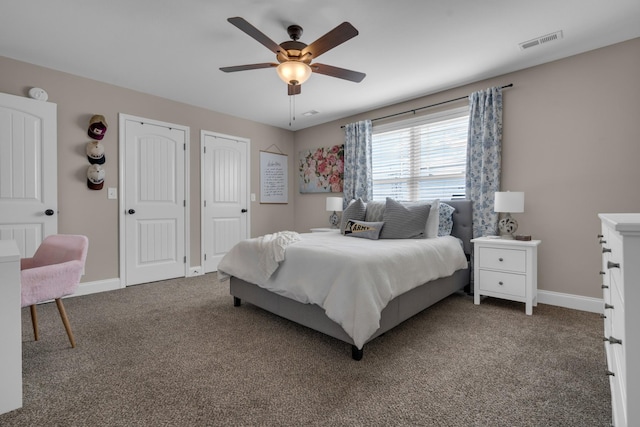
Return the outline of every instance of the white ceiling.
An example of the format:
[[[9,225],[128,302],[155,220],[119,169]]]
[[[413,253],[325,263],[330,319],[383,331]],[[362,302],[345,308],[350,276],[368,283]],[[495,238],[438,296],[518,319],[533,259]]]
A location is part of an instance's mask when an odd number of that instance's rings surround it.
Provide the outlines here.
[[[513,0],[281,0],[260,1],[254,0],[0,0],[0,55],[287,129],[296,130],[591,50],[640,36],[640,0],[540,0],[528,2]],[[285,84],[278,78],[274,68],[230,73],[220,72],[219,67],[276,61],[273,53],[225,20],[240,15],[277,43],[287,40],[286,26],[296,23],[304,28],[301,42],[310,43],[344,21],[350,21],[359,31],[359,35],[321,56],[317,62],[367,73],[361,84],[315,74],[302,87],[302,94],[295,97],[296,119],[290,127],[290,101]],[[564,33],[563,39],[522,51],[520,43],[560,30]],[[315,109],[320,113],[308,118],[301,114]]]

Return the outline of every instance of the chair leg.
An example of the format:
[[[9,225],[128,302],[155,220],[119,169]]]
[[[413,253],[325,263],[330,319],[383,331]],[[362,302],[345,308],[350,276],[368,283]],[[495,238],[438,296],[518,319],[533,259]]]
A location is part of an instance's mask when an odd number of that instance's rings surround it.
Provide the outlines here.
[[[56,299],[55,299],[58,309],[71,344],[71,348],[76,348],[75,341],[68,319],[65,309],[62,302],[60,298]]]
[[[30,306],[30,310],[35,341],[39,341],[39,334],[38,329],[37,316],[36,305],[34,304]]]

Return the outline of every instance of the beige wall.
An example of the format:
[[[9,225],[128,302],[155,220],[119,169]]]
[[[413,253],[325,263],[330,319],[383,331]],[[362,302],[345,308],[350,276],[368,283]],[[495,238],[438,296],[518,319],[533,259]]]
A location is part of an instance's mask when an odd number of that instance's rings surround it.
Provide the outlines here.
[[[374,118],[459,97],[487,87],[513,83],[515,87],[504,90],[502,190],[525,191],[525,213],[514,215],[519,223],[518,234],[529,234],[542,241],[539,250],[539,289],[597,298],[602,298],[600,286],[600,250],[596,240],[599,229],[598,212],[640,212],[640,82],[640,38],[630,41],[506,75],[297,132],[295,136],[296,151],[339,143],[344,139],[341,125],[366,118]],[[296,231],[304,231],[311,227],[326,226],[329,218],[323,208],[326,195],[296,193]]]
[[[600,298],[599,251],[595,236],[598,232],[597,212],[640,212],[638,160],[640,156],[640,83],[640,38],[630,41],[496,78],[457,88],[300,131],[295,133],[102,83],[0,57],[0,92],[24,96],[31,86],[43,87],[48,91],[50,101],[58,104],[59,232],[88,234],[92,242],[84,282],[118,277],[118,202],[106,199],[106,191],[91,191],[86,188],[84,173],[88,164],[84,155],[87,121],[92,114],[104,114],[110,126],[104,141],[107,159],[105,187],[118,187],[117,153],[117,113],[123,113],[190,126],[191,244],[191,265],[200,265],[200,177],[199,136],[202,129],[251,139],[251,191],[259,195],[259,152],[275,144],[289,157],[289,205],[262,205],[255,201],[251,206],[252,237],[287,228],[302,231],[328,225],[328,215],[323,208],[327,194],[299,194],[297,176],[298,151],[310,148],[325,147],[344,141],[342,124],[365,118],[373,118],[462,96],[490,86],[513,83],[515,87],[504,90],[503,189],[524,191],[526,195],[525,213],[515,215],[520,224],[519,233],[530,234],[543,241],[539,249],[539,287],[544,290]]]
[[[118,200],[107,200],[107,187],[118,187],[118,112],[182,125],[190,126],[190,186],[191,192],[190,215],[191,230],[190,237],[191,266],[200,266],[200,129],[251,139],[251,166],[259,165],[259,152],[275,144],[289,157],[289,169],[293,170],[293,132],[241,119],[107,84],[5,58],[0,56],[0,92],[26,97],[29,87],[43,87],[49,93],[49,101],[57,104],[58,120],[58,172],[59,232],[86,234],[90,240],[86,271],[83,282],[119,278],[118,215]],[[89,139],[86,133],[89,119],[94,114],[103,114],[110,126],[103,141],[106,154],[104,190],[89,190],[86,185],[86,170],[89,164],[86,159],[85,148]],[[294,222],[294,204],[280,205],[263,205],[254,201],[249,208],[251,215],[251,232],[254,236],[288,228]],[[251,191],[257,193],[259,188],[259,176],[254,167],[251,173]],[[292,173],[289,200],[293,199],[294,177]]]

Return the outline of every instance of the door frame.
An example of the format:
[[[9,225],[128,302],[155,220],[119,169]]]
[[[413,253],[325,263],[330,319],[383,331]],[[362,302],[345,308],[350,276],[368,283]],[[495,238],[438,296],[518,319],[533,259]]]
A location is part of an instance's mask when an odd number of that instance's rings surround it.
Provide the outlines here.
[[[185,134],[184,173],[184,195],[186,204],[184,214],[184,238],[186,262],[184,264],[184,277],[187,277],[190,264],[190,181],[189,177],[190,151],[190,127],[131,115],[123,113],[118,113],[119,131],[119,143],[118,147],[119,157],[118,196],[119,226],[119,273],[120,287],[123,288],[127,287],[125,278],[126,270],[125,208],[125,162],[126,122],[128,120],[137,121],[163,127],[166,127],[183,130]]]
[[[246,171],[246,206],[251,207],[251,203],[255,197],[251,195],[251,144],[249,139],[206,130],[201,130],[200,137],[200,187],[201,191],[200,198],[200,207],[201,229],[200,233],[201,237],[200,258],[201,273],[204,274],[205,264],[205,258],[204,260],[206,246],[204,230],[205,230],[205,210],[204,201],[206,196],[205,191],[204,179],[205,175],[205,158],[204,153],[206,136],[216,137],[245,142],[247,146]],[[247,237],[251,237],[251,217],[252,209],[248,209],[246,217],[247,222],[246,226],[247,232]]]

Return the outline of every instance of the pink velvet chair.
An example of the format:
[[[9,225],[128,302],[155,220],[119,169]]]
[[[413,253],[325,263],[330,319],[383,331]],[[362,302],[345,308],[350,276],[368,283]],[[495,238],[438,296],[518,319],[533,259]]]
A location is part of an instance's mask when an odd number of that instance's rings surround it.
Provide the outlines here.
[[[21,267],[22,307],[30,306],[35,340],[39,339],[36,308],[36,303],[55,300],[72,347],[75,348],[75,340],[61,298],[76,292],[83,272],[88,248],[88,240],[86,236],[78,235],[51,235],[44,239],[32,258],[21,258]]]

